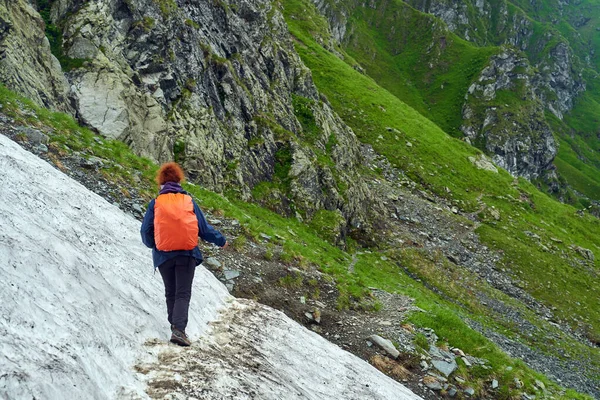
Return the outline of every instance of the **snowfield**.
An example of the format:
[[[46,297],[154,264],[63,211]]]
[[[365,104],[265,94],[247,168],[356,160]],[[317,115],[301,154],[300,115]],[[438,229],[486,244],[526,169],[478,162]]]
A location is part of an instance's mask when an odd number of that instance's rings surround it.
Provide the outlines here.
[[[232,298],[223,285],[201,266],[197,269],[190,308],[189,334],[195,342],[191,348],[183,349],[166,343],[169,331],[160,274],[153,275],[151,252],[141,244],[139,230],[141,223],[0,134],[0,355],[0,399],[143,399],[147,398],[256,399],[420,399],[416,395],[361,360],[291,320],[282,313],[254,302]]]

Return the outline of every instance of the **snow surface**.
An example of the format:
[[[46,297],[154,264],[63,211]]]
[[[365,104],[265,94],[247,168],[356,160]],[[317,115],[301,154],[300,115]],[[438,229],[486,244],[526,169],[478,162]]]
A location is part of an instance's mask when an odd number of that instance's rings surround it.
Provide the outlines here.
[[[201,266],[197,269],[193,290],[188,331],[195,344],[186,350],[166,343],[168,331],[162,282],[158,273],[154,276],[150,251],[141,244],[139,233],[140,223],[42,160],[27,152],[0,134],[0,368],[0,398],[15,399],[140,399],[165,395],[166,386],[155,385],[160,380],[178,382],[180,398],[185,393],[204,399],[419,399],[416,395],[361,360],[291,320],[282,313],[254,302],[232,298],[223,285]]]

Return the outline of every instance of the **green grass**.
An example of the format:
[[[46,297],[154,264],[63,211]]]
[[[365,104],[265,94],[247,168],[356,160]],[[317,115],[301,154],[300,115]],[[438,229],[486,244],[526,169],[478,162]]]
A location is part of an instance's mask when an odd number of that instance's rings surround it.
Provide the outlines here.
[[[467,88],[487,63],[491,55],[497,53],[500,49],[491,47],[478,47],[445,30],[438,19],[430,15],[421,13],[401,1],[377,2],[377,8],[359,6],[352,8],[351,23],[353,28],[350,35],[344,42],[344,49],[366,69],[367,74],[383,87],[437,124],[449,134],[459,137],[463,136],[459,129],[461,122],[461,107]]]

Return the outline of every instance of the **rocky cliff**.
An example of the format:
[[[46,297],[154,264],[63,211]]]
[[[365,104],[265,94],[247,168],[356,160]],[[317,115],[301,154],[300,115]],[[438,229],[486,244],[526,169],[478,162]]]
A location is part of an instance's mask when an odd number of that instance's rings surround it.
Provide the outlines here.
[[[264,1],[201,2],[176,2],[172,0],[107,0],[92,2],[73,0],[39,1],[38,8],[47,18],[46,25],[60,32],[59,49],[67,60],[81,60],[81,64],[66,68],[63,75],[44,35],[44,23],[36,11],[24,0],[3,6],[11,14],[3,19],[10,29],[0,37],[4,47],[27,40],[39,44],[24,47],[36,57],[21,55],[7,48],[4,71],[26,70],[26,74],[13,74],[2,79],[8,86],[31,97],[39,103],[75,114],[80,121],[106,136],[124,141],[138,153],[156,161],[177,160],[183,164],[191,180],[215,190],[234,189],[245,199],[254,198],[280,213],[311,219],[317,210],[329,210],[338,222],[341,234],[354,227],[366,227],[377,204],[357,171],[362,162],[358,142],[354,134],[319,96],[308,70],[298,57],[280,12]]]
[[[41,105],[63,111],[72,113],[73,109],[70,104],[68,98],[70,90],[69,85],[62,73],[60,64],[56,58],[51,54],[49,41],[44,32],[44,22],[33,6],[24,0],[2,0],[0,4],[0,81]]]
[[[424,12],[433,14],[445,22],[449,29],[465,39],[482,46],[489,45],[510,45],[526,53],[532,66],[537,69],[533,83],[536,95],[541,99],[546,107],[559,118],[572,109],[574,100],[580,92],[585,91],[585,84],[581,76],[582,69],[566,39],[558,31],[533,20],[520,8],[505,0],[486,2],[480,0],[459,2],[408,0],[409,4]]]
[[[511,48],[505,48],[501,53],[493,56],[476,81],[469,88],[463,108],[463,123],[461,129],[470,142],[492,154],[494,162],[514,175],[523,176],[529,179],[538,178],[550,169],[557,150],[551,130],[545,120],[543,105],[536,96],[531,82],[534,74],[526,58]]]

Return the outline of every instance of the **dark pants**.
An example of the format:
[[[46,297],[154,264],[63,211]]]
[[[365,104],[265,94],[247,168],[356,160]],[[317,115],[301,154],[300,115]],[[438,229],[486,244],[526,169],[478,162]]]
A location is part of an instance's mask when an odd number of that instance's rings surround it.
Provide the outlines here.
[[[188,320],[188,312],[191,295],[192,284],[196,265],[194,258],[189,256],[178,256],[163,263],[159,268],[165,287],[165,293],[169,323],[181,331],[185,331]]]

